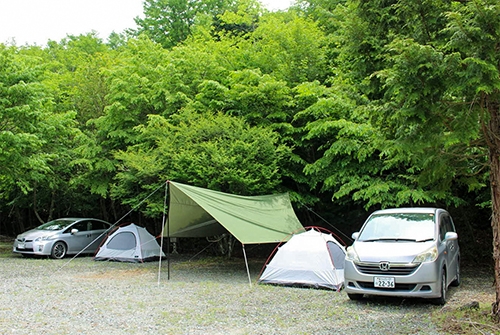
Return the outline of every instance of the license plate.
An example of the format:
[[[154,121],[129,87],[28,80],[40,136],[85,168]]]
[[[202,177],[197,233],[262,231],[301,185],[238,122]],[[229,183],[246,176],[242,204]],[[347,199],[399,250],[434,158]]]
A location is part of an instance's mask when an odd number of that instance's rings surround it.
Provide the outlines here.
[[[395,288],[395,281],[393,277],[374,277],[374,287],[381,288]]]
[[[23,243],[18,243],[17,248],[20,249],[25,249],[25,244]]]

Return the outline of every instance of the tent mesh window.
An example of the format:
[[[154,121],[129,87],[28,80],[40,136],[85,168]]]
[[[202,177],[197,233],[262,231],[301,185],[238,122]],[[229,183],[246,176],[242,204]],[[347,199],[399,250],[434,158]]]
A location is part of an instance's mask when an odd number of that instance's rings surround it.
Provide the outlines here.
[[[331,256],[331,258],[336,269],[344,269],[345,255],[345,254],[339,245],[331,241],[327,241],[327,246]]]
[[[107,247],[107,248],[111,249],[120,250],[127,250],[132,249],[136,247],[136,239],[135,235],[131,232],[123,232],[116,235],[108,242]]]

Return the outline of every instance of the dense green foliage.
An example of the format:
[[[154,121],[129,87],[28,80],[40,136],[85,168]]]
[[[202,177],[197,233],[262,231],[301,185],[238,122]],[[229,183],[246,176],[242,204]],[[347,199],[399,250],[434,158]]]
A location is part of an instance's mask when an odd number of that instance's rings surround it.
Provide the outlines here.
[[[489,142],[483,131],[490,119],[486,104],[500,113],[498,59],[500,6],[494,1],[341,1],[303,0],[285,12],[269,12],[253,0],[147,0],[144,6],[145,18],[136,20],[140,29],[102,41],[94,35],[71,36],[42,48],[0,45],[0,234],[14,234],[33,224],[60,216],[93,216],[115,221],[134,208],[130,220],[143,220],[145,225],[161,220],[164,198],[159,191],[142,204],[142,200],[171,180],[237,194],[252,195],[289,191],[304,226],[328,221],[348,235],[359,227],[368,212],[379,207],[436,205],[448,208],[455,216],[459,230],[467,231],[462,241],[483,246],[480,256],[489,257],[490,249],[484,249],[484,238],[489,232],[490,195]]]

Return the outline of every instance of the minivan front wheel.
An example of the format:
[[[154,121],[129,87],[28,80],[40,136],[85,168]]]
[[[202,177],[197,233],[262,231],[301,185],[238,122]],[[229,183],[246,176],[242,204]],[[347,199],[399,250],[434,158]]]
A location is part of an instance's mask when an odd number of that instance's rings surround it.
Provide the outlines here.
[[[447,285],[446,284],[446,274],[445,269],[442,269],[441,278],[440,293],[440,297],[434,299],[433,302],[438,305],[444,305],[446,302]]]

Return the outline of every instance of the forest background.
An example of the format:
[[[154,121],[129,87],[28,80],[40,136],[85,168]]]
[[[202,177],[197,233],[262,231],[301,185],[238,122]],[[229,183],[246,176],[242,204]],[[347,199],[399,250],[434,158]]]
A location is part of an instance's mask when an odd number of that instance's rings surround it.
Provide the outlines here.
[[[460,237],[463,262],[490,266],[497,261],[497,188],[500,127],[500,6],[496,0],[451,1],[377,0],[301,0],[285,11],[269,12],[256,0],[145,0],[143,18],[136,18],[138,28],[112,34],[104,41],[92,33],[47,42],[46,46],[0,44],[0,235],[11,236],[51,219],[70,216],[102,218],[113,223],[120,219],[147,227],[154,234],[160,234],[164,208],[164,192],[157,192],[169,180],[235,194],[252,195],[289,192],[297,215],[304,226],[320,225],[340,233],[346,242],[374,209],[397,206],[439,206],[450,210]]]

